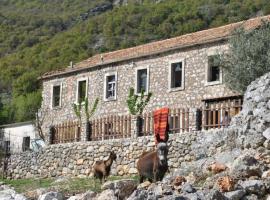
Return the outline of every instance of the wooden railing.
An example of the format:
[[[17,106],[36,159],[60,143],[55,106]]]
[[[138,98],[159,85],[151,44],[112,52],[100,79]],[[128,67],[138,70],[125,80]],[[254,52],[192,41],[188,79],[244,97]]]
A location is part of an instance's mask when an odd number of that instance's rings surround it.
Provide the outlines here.
[[[70,121],[54,126],[54,130],[52,134],[52,143],[55,144],[60,143],[64,143],[78,141],[80,140],[81,130],[79,123],[80,122],[74,121]]]
[[[228,120],[224,123],[227,114],[229,119],[240,112],[242,105],[242,99],[234,99],[234,100],[215,103],[215,102],[206,103],[206,106],[202,109],[176,108],[170,109],[168,118],[169,126],[169,133],[173,133],[190,132],[202,129],[220,128],[228,125]],[[90,129],[86,134],[86,140],[90,140],[92,141],[131,137],[131,135],[135,133],[134,126],[134,122],[129,114],[124,116],[109,116],[102,118],[90,120]],[[81,129],[78,122],[69,122],[53,126],[52,143],[63,143],[77,141],[81,140]],[[139,124],[138,136],[154,135],[154,127],[153,112],[142,114]]]
[[[229,125],[230,119],[241,111],[242,107],[242,99],[236,99],[234,100],[221,102],[217,103],[207,104],[203,109],[203,128],[206,130],[213,128],[219,128],[226,127]]]
[[[172,133],[188,132],[193,130],[193,128],[190,122],[195,120],[194,115],[195,114],[190,112],[190,109],[186,108],[173,108],[175,109],[170,109],[168,118],[169,126],[169,132]],[[149,113],[143,114],[142,118],[140,131],[139,135],[145,135],[143,136],[149,135],[153,135],[154,131],[154,127],[153,112]]]
[[[101,140],[119,138],[126,138],[131,136],[131,118],[130,114],[125,116],[109,116],[104,118],[96,119],[95,119],[90,122],[91,126],[91,140]]]

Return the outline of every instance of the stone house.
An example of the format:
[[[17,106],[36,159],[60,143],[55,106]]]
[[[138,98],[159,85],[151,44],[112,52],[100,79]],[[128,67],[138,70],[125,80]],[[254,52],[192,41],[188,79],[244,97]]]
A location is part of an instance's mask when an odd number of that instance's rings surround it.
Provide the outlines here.
[[[242,26],[246,29],[251,29],[257,27],[263,19],[269,19],[270,16],[264,16],[216,28],[201,31],[134,47],[96,55],[76,64],[72,64],[64,69],[47,73],[41,77],[43,84],[43,100],[41,110],[49,110],[43,125],[44,132],[48,133],[50,126],[68,121],[77,119],[72,107],[72,103],[80,103],[88,96],[90,106],[96,98],[100,99],[94,118],[100,118],[112,115],[128,115],[128,110],[126,101],[130,87],[134,87],[137,94],[142,90],[147,92],[151,91],[154,94],[144,112],[150,112],[158,108],[166,106],[170,108],[202,108],[208,104],[215,104],[235,100],[240,100],[240,96],[226,87],[222,79],[222,71],[216,61],[219,55],[225,52],[229,49],[228,44],[228,39],[232,32],[238,27]],[[85,140],[85,135],[81,134],[81,140]]]
[[[0,126],[0,138],[1,146],[8,152],[13,154],[14,153],[18,153],[26,151],[34,148],[33,146],[33,142],[38,138],[37,135],[33,122],[29,121],[25,122],[23,122],[11,124],[3,125]]]

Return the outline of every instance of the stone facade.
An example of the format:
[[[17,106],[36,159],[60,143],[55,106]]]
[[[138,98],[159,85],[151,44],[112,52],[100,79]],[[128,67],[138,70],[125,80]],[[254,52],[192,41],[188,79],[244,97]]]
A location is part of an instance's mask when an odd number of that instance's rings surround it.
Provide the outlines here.
[[[80,142],[61,144],[51,145],[47,146],[44,150],[38,153],[32,152],[27,152],[20,154],[15,154],[11,156],[8,167],[8,177],[16,179],[20,178],[39,177],[37,176],[46,177],[71,176],[88,176],[92,174],[92,167],[96,160],[106,160],[111,150],[117,153],[117,158],[112,167],[112,175],[137,175],[136,162],[143,151],[148,151],[154,149],[154,136],[145,136],[145,137],[111,140],[92,142]],[[186,134],[171,134],[168,144],[169,146],[168,163],[171,170],[179,168],[182,162],[189,162],[197,159],[202,156],[208,156],[214,153],[218,149],[223,149],[224,147],[219,144],[222,143],[226,144],[224,134],[222,130],[217,131],[197,132]],[[210,141],[206,145],[204,140]],[[198,138],[204,138],[203,142]],[[202,137],[197,137],[199,135]]]
[[[88,79],[87,88],[87,92],[90,106],[98,96],[100,102],[94,117],[102,117],[113,114],[121,115],[128,114],[126,102],[128,91],[130,87],[135,87],[136,77],[136,69],[145,68],[149,68],[149,90],[154,94],[144,112],[149,112],[161,107],[167,106],[171,108],[181,108],[185,107],[192,108],[199,108],[203,106],[202,100],[208,98],[215,98],[236,95],[221,83],[211,85],[207,84],[206,78],[208,63],[208,56],[222,53],[228,48],[227,44],[223,42],[217,42],[169,52],[147,57],[135,59],[131,61],[125,61],[114,64],[101,66],[87,69],[82,72],[74,74],[58,76],[57,78],[45,79],[43,82],[43,95],[42,110],[49,110],[43,127],[46,133],[51,125],[58,124],[65,121],[77,119],[72,108],[72,103],[76,102],[77,80],[84,78]],[[184,64],[184,89],[170,92],[169,85],[169,73],[170,63],[180,61],[181,59]],[[104,81],[105,73],[117,72],[117,100],[104,101]],[[61,84],[62,88],[61,103],[61,107],[51,109],[52,87],[55,84]]]

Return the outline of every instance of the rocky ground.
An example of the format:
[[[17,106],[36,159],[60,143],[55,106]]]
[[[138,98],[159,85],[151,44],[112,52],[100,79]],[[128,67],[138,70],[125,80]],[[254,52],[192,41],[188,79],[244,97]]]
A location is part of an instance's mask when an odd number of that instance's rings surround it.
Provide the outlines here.
[[[231,126],[223,132],[225,139],[228,134],[235,134],[231,142],[219,140],[214,146],[206,146],[208,151],[213,151],[210,157],[203,154],[195,161],[182,163],[180,168],[166,175],[162,182],[154,183],[145,182],[139,185],[136,180],[130,179],[106,182],[102,187],[103,192],[97,193],[89,191],[69,197],[68,200],[85,200],[89,199],[102,200],[112,200],[123,199],[134,200],[157,199],[200,200],[270,200],[270,73],[269,73],[255,81],[249,86],[245,94],[243,108],[240,114],[232,120]],[[49,192],[41,189],[35,193],[35,198],[42,200],[61,200],[65,198],[60,192]],[[27,198],[22,195],[16,193],[12,188],[2,185],[0,188],[0,199],[13,199],[22,200]],[[202,139],[200,144],[195,144],[194,148],[208,144],[212,144],[212,141],[216,141],[216,137],[210,137],[209,141]],[[219,148],[226,145],[226,148]]]

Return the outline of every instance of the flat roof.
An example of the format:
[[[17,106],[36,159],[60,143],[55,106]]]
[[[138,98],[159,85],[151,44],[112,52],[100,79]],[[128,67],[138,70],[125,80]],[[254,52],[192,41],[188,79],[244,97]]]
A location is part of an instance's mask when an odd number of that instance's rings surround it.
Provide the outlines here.
[[[14,123],[10,124],[0,125],[0,128],[8,128],[17,127],[25,125],[30,125],[34,123],[31,121],[24,121],[26,122],[22,122]]]

